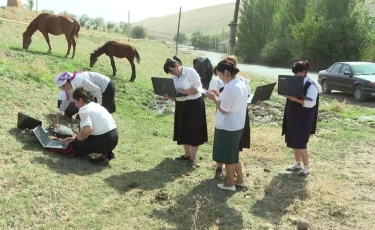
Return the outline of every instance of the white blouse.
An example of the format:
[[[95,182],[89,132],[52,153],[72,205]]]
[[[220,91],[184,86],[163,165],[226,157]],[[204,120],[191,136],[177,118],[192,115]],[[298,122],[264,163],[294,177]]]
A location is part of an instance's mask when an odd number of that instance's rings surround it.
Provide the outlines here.
[[[303,107],[307,108],[311,108],[315,106],[319,91],[317,86],[316,85],[309,77],[305,77],[304,80],[304,85],[308,82],[306,81],[310,81],[311,85],[307,90],[306,97],[307,97],[313,100],[304,100],[304,105]]]
[[[223,83],[218,76],[213,76],[210,82],[209,86],[209,90],[214,89],[214,90],[218,90],[223,87],[224,87],[225,83],[224,85],[224,81]]]
[[[94,102],[90,102],[79,109],[79,114],[81,121],[80,120],[80,125],[81,129],[85,127],[91,127],[93,132],[89,135],[99,135],[104,134],[115,129],[116,129],[116,124],[111,114],[102,106]]]
[[[85,71],[87,72],[78,73],[75,78],[70,81],[72,86],[72,90],[68,92],[69,98],[70,100],[72,97],[72,95],[75,89],[79,87],[82,87],[88,91],[97,99],[97,103],[100,104],[102,103],[102,94],[105,90],[110,82],[110,78],[106,76],[99,73]],[[59,110],[59,112],[63,114],[69,104],[69,100],[68,102],[66,98],[61,104]]]
[[[216,111],[215,120],[215,128],[230,131],[236,131],[244,128],[245,121],[246,115],[248,92],[248,88],[243,81],[238,78],[236,78],[227,83],[219,97],[220,104],[220,108],[229,113],[225,114],[225,115],[218,110]]]
[[[184,66],[182,69],[182,72],[180,77],[174,76],[172,76],[173,82],[174,80],[174,85],[176,89],[181,89],[186,90],[192,88],[192,87],[198,89],[202,88],[202,85],[200,77],[194,68],[186,67]],[[180,101],[191,100],[197,99],[202,96],[201,92],[198,92],[197,94],[180,97],[175,98],[176,101]]]

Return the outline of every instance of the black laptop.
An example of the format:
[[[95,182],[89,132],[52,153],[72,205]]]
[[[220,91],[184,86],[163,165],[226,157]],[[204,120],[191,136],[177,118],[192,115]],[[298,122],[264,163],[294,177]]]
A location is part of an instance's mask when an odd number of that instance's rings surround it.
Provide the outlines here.
[[[22,129],[33,129],[38,126],[41,126],[42,124],[42,122],[41,121],[24,114],[20,112],[18,112],[17,127],[17,128]]]
[[[174,86],[174,84],[173,79],[169,78],[151,77],[155,94],[163,97],[167,94],[170,97],[178,97],[187,96],[186,94],[182,94],[177,92]]]
[[[260,86],[257,87],[255,92],[253,96],[249,97],[248,102],[248,104],[256,104],[258,100],[263,101],[269,100],[271,96],[273,91],[276,84],[276,82],[275,82],[273,83],[272,83]]]
[[[278,94],[281,95],[288,96],[292,96],[303,99],[312,100],[309,98],[304,96],[304,78],[300,76],[288,75],[279,75],[278,78]]]

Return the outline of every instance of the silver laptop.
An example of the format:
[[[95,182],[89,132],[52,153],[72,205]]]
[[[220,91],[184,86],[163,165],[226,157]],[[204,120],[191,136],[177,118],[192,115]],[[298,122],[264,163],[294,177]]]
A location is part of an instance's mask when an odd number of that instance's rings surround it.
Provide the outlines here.
[[[39,141],[42,145],[45,148],[64,149],[65,149],[69,146],[65,146],[61,140],[51,140],[45,132],[41,126],[37,126],[37,127],[33,129],[33,133],[35,134]]]

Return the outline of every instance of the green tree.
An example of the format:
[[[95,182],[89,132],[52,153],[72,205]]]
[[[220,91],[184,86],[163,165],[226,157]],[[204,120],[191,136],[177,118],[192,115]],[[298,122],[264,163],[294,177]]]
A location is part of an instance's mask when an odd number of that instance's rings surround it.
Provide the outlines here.
[[[34,6],[34,1],[32,0],[27,0],[27,5],[29,10],[32,10]]]
[[[69,12],[65,10],[59,14],[62,15],[63,15],[71,17],[72,19],[76,19],[78,17],[76,15]]]
[[[42,12],[45,13],[54,14],[54,11],[53,10],[43,9]]]
[[[140,39],[144,39],[146,37],[147,33],[144,27],[142,26],[136,26],[132,29],[131,33],[131,37],[133,38]]]
[[[87,23],[90,19],[90,18],[87,14],[85,14],[81,16],[80,15],[79,22],[82,27],[85,27]]]
[[[130,31],[131,27],[131,24],[126,22],[121,21],[119,24],[119,27],[122,32],[125,33],[129,31]]]
[[[102,29],[104,24],[105,24],[104,19],[100,17],[98,17],[94,19],[92,23],[92,25],[94,29],[94,30],[101,29]]]
[[[188,39],[186,35],[187,34],[181,33],[179,35],[179,39],[178,43],[181,44],[188,40]],[[173,39],[175,42],[177,39],[177,34],[176,34]]]
[[[106,28],[107,26],[107,31],[110,31],[114,29],[116,25],[116,23],[112,22],[108,21],[110,22],[107,22]]]

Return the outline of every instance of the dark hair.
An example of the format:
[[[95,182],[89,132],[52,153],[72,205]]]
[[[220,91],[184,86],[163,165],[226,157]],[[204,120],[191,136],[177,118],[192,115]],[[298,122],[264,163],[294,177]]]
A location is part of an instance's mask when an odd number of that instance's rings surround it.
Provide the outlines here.
[[[239,70],[235,65],[235,64],[227,60],[223,60],[219,62],[218,65],[214,68],[215,74],[218,72],[222,72],[222,73],[226,70],[231,73],[232,76],[237,74],[238,72],[239,74]]]
[[[307,74],[307,72],[309,69],[310,65],[306,59],[305,61],[303,61],[295,62],[293,67],[292,70],[293,73],[297,73],[305,71]]]
[[[170,71],[169,67],[170,68],[173,68],[177,65],[175,64],[182,65],[182,63],[180,59],[175,56],[172,58],[174,59],[168,58],[166,61],[164,65],[164,70],[166,74],[167,72],[167,75]]]
[[[73,99],[78,101],[81,97],[85,103],[89,103],[89,102],[93,101],[93,97],[91,93],[83,88],[84,87],[78,87],[74,90],[73,95]]]

